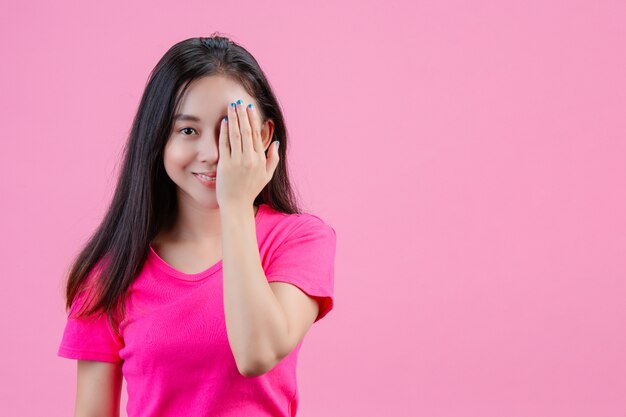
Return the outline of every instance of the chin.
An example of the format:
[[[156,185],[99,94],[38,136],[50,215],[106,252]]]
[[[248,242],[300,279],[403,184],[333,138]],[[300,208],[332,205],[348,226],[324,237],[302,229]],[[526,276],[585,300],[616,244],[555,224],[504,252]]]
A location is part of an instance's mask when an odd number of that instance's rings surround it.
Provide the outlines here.
[[[214,196],[213,198],[209,197],[207,198],[197,198],[194,200],[198,203],[197,204],[204,208],[211,209],[215,209],[219,208],[219,205],[216,200]]]
[[[195,189],[191,190],[184,190],[179,187],[178,200],[179,204],[190,204],[202,207],[208,209],[215,209],[219,208],[218,202],[217,202],[215,190],[206,189],[201,192]]]

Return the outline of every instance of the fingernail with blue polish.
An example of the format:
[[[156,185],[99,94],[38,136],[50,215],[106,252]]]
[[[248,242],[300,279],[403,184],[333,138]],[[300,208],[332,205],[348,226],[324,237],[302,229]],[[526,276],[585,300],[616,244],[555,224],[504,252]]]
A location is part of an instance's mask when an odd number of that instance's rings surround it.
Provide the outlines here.
[[[241,100],[237,100],[237,104],[240,105],[242,104],[242,100],[240,99]]]

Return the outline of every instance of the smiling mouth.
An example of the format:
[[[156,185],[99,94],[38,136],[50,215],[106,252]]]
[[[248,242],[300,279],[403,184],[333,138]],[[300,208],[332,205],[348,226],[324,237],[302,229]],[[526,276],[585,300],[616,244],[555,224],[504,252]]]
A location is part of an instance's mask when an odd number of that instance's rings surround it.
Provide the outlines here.
[[[196,173],[193,174],[200,178],[207,181],[215,181],[216,179],[216,177],[213,177],[202,174]]]

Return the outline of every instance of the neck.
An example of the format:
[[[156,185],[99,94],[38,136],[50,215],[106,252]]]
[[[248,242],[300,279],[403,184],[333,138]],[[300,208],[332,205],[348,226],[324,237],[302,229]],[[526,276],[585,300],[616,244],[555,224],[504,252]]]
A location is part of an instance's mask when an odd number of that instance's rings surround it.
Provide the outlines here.
[[[170,240],[177,241],[193,242],[201,245],[221,241],[221,215],[219,206],[211,207],[205,207],[200,205],[186,195],[181,195],[178,199],[178,214],[173,226],[169,230],[164,232]],[[258,211],[258,206],[254,206],[255,218]]]

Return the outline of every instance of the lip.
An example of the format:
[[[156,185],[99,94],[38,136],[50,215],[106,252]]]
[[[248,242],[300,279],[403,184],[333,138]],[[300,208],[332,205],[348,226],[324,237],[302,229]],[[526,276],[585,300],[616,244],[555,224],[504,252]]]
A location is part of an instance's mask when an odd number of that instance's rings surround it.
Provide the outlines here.
[[[216,181],[211,181],[205,180],[195,173],[193,173],[194,175],[198,180],[201,184],[209,188],[215,188],[216,185]],[[215,176],[215,172],[214,174],[211,176]],[[208,175],[210,174],[206,174],[204,175]]]

